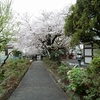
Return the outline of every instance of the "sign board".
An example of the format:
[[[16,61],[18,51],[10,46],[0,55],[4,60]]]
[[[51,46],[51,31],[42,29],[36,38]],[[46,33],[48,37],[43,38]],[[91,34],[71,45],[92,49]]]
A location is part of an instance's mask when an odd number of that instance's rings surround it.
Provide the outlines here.
[[[84,58],[84,63],[90,63],[93,57],[93,45],[91,44],[84,44],[83,52]]]

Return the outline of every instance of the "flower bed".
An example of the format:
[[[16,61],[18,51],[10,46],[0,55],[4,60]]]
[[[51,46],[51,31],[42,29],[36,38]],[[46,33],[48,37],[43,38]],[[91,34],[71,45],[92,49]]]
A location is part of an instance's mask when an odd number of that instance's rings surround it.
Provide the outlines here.
[[[27,71],[31,63],[30,62],[23,59],[17,59],[19,60],[12,61],[8,61],[0,70],[1,77],[0,78],[0,100],[6,100],[16,88]]]

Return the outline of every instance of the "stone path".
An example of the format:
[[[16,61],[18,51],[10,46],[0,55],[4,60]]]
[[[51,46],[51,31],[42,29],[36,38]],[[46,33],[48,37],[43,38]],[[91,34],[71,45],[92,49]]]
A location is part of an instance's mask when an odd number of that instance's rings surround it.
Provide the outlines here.
[[[18,87],[12,94],[8,100],[68,100],[66,94],[59,88],[54,80],[49,73],[45,68],[45,64],[41,61],[34,61],[26,74],[22,80],[19,86]]]

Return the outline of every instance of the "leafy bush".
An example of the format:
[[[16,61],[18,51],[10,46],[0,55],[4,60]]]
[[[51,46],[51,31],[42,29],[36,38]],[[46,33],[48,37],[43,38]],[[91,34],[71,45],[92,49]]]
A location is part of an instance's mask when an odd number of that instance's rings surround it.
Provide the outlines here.
[[[68,70],[71,70],[73,68],[71,66],[67,65],[67,66],[61,63],[61,64],[58,68],[58,70],[57,70],[60,75],[62,75],[63,79],[67,79],[67,74],[66,74]]]
[[[22,52],[17,50],[13,50],[13,55],[16,57],[20,57],[18,56],[22,54]]]
[[[85,70],[84,68],[73,68],[73,69],[67,72],[69,83],[68,87],[67,85],[68,90],[71,90],[79,94],[83,92],[84,90],[84,84],[82,83],[85,73],[84,69]]]
[[[94,71],[96,72],[94,73],[99,73],[100,71],[100,57],[95,57],[91,62],[90,67],[91,65],[91,70]]]
[[[3,89],[1,85],[0,87],[0,91],[1,93],[5,91]]]
[[[84,80],[83,81],[84,85],[85,83],[88,88],[86,90],[87,96],[83,97],[86,99],[84,100],[100,100],[100,57],[95,57],[91,62],[91,63],[87,68]]]
[[[85,68],[80,67],[76,68],[73,68],[68,65],[61,64],[58,68],[58,70],[57,70],[60,75],[64,77],[63,78],[68,80],[69,82],[68,86],[67,87],[68,90],[74,91],[74,94],[80,96],[80,99],[81,100],[85,99],[83,100],[100,100],[100,56],[95,56],[94,58],[89,65],[90,66],[88,66]],[[79,99],[72,99],[74,100],[78,100]],[[81,96],[83,98],[81,99]],[[70,96],[72,97],[72,95]],[[74,98],[76,97],[73,97]]]
[[[0,80],[1,82],[4,78],[5,70],[0,70]]]
[[[74,68],[68,72],[67,72],[69,83],[69,85],[67,87],[68,89],[73,91],[78,94],[80,94],[84,92],[85,93],[84,96],[84,100],[100,100],[100,57],[98,56],[97,56],[91,61],[90,65],[85,68],[86,69],[80,68]]]
[[[1,93],[4,88],[2,87],[6,86],[9,87],[11,86],[6,83],[8,82],[9,84],[9,81],[12,77],[14,79],[15,78],[20,79],[21,76],[23,76],[29,67],[31,63],[27,60],[27,61],[24,59],[18,59],[14,60],[11,60],[7,61],[5,65],[3,65],[5,66],[0,69],[0,86],[1,84],[0,89],[0,95],[3,93]]]

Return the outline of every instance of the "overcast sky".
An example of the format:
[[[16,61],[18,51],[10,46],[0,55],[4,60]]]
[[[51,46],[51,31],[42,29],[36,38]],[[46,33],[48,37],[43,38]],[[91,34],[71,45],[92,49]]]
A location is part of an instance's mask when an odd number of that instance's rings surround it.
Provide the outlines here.
[[[26,12],[30,14],[37,15],[43,11],[43,10],[46,11],[50,11],[59,10],[63,8],[68,5],[73,4],[77,1],[75,0],[12,0],[13,2],[12,6],[14,10],[15,11],[21,14],[23,13],[27,13]]]

